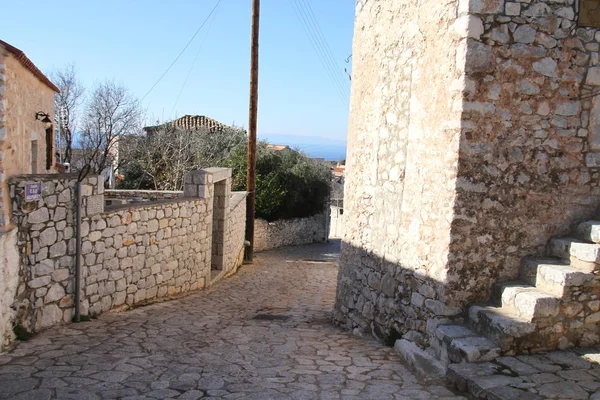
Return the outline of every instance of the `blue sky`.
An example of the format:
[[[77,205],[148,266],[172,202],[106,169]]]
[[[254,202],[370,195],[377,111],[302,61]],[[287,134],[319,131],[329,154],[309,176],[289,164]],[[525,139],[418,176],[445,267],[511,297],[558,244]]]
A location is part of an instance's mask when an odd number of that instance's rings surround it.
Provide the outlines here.
[[[106,79],[113,79],[129,88],[138,98],[142,97],[176,57],[216,4],[218,0],[158,0],[46,1],[0,1],[0,15],[4,16],[0,29],[0,38],[21,49],[45,74],[74,62],[79,76],[87,87]],[[296,0],[310,3],[337,64],[335,74],[343,86],[342,90],[336,88],[313,48],[292,6],[292,0],[261,0],[259,136],[276,133],[289,135],[318,136],[334,139],[345,139],[348,119],[347,98],[341,99],[340,91],[349,92],[350,82],[343,70],[351,67],[343,61],[350,55],[353,30],[354,0]],[[186,114],[203,114],[225,123],[247,126],[251,0],[223,0],[208,31],[209,22],[166,76],[143,102],[149,121],[170,119]],[[198,57],[177,104],[176,100],[197,53]]]

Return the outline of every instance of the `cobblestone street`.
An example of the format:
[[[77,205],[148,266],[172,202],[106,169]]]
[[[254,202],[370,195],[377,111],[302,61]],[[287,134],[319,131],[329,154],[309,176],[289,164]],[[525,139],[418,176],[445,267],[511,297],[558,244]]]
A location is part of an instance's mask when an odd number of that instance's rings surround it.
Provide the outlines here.
[[[210,288],[179,299],[150,305],[122,313],[107,313],[92,321],[48,330],[25,342],[21,342],[11,351],[0,355],[0,398],[23,399],[50,399],[164,398],[193,399],[201,398],[248,399],[424,399],[457,398],[446,387],[422,385],[400,362],[393,349],[385,347],[370,338],[361,338],[336,328],[330,321],[330,311],[333,305],[337,272],[336,260],[340,242],[330,244],[298,247],[258,254],[253,265],[244,267],[235,275]]]

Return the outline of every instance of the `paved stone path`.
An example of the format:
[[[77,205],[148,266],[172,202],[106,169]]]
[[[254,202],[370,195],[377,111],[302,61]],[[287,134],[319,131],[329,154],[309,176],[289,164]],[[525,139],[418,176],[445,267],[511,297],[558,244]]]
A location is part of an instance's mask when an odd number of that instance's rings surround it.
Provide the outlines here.
[[[532,355],[521,355],[514,357],[499,357],[493,362],[473,364],[454,364],[449,367],[448,377],[460,390],[467,391],[477,398],[507,400],[511,399],[530,400],[553,399],[563,399],[600,400],[600,347],[590,349],[577,349],[566,351],[557,351]]]
[[[108,313],[93,321],[51,329],[18,346],[9,353],[0,354],[0,398],[44,400],[51,398],[82,400],[116,398],[132,399],[153,398],[195,399],[199,398],[254,399],[447,399],[458,398],[445,387],[423,385],[402,364],[392,348],[385,347],[369,338],[360,338],[332,326],[329,313],[333,305],[337,273],[336,260],[339,243],[328,245],[313,245],[257,254],[255,264],[245,267],[236,275],[206,290],[179,299],[147,306],[124,313]]]

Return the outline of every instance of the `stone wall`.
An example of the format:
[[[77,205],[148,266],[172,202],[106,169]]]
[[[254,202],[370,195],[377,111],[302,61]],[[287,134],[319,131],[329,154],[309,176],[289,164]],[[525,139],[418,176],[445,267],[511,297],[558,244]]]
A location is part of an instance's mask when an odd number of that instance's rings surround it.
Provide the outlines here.
[[[502,0],[418,1],[385,1],[359,0],[356,6],[352,91],[345,199],[346,232],[342,249],[335,319],[349,328],[362,328],[391,341],[401,336],[425,345],[437,324],[459,317],[469,303],[488,300],[494,282],[517,278],[520,258],[543,253],[550,237],[568,233],[576,223],[593,216],[599,201],[600,133],[600,101],[595,94],[600,81],[598,30],[576,27],[575,1],[536,0],[512,2]]]
[[[459,153],[457,192],[451,246],[450,273],[457,278],[447,283],[452,294],[448,300],[461,304],[465,298],[472,302],[489,298],[492,282],[513,279],[517,276],[520,260],[523,256],[542,253],[550,237],[569,233],[575,224],[593,216],[600,201],[600,98],[592,94],[600,88],[600,34],[597,29],[576,27],[576,2],[543,0],[515,2],[494,1],[474,2],[463,18],[469,19],[469,37],[458,50],[466,57],[465,69],[461,143]],[[463,271],[475,272],[479,279],[462,279]]]
[[[202,288],[210,282],[210,228],[212,220],[210,202],[206,199],[182,199],[147,205],[138,205],[85,218],[82,222],[82,258],[82,277],[85,281],[81,305],[83,314],[103,312],[124,305],[130,306],[144,301]]]
[[[20,257],[18,294],[15,301],[17,311],[16,323],[30,331],[35,331],[52,326],[59,321],[70,322],[73,311],[73,287],[75,243],[75,196],[76,174],[59,174],[55,175],[31,175],[9,178],[10,193],[12,201],[12,223],[18,227],[17,243]],[[103,186],[97,177],[88,177],[82,183],[82,217],[102,213],[102,203]],[[29,183],[42,182],[42,198],[37,201],[25,202],[25,186]]]
[[[246,192],[233,192],[230,203],[230,211],[228,217],[227,230],[224,235],[226,239],[225,260],[226,269],[225,274],[229,274],[235,269],[241,265],[243,261],[246,223]]]
[[[345,232],[341,252],[337,297],[334,316],[338,322],[349,329],[360,328],[391,342],[400,335],[421,336],[427,331],[427,321],[433,324],[440,318],[461,311],[445,306],[443,301],[450,241],[450,230],[454,209],[456,169],[461,128],[461,66],[457,64],[456,50],[462,39],[462,22],[457,19],[457,2],[421,1],[383,1],[361,0],[356,3],[355,31],[353,45],[353,70],[344,201]]]
[[[121,307],[128,307],[146,301],[199,289],[215,281],[211,275],[211,250],[213,219],[213,172],[198,171],[189,175],[200,176],[204,183],[196,185],[195,196],[117,207],[104,211],[103,179],[96,177],[87,177],[81,184],[82,203],[81,290],[81,315],[90,315]],[[18,245],[20,256],[19,287],[16,302],[18,311],[16,321],[29,331],[37,331],[58,323],[71,321],[74,310],[75,221],[75,193],[76,177],[68,174],[23,176],[10,179],[14,222],[18,227]],[[230,232],[234,237],[225,237],[230,249],[243,248],[243,235],[239,236],[239,226],[245,226],[245,214],[238,203],[231,214],[224,214],[229,220],[242,217],[242,221],[232,221]],[[25,203],[23,194],[26,183],[42,181],[42,200]],[[232,271],[239,255],[227,255],[222,270]]]
[[[256,219],[255,224],[255,236],[254,251],[259,252],[286,246],[291,246],[324,242],[327,240],[326,227],[326,217],[323,213],[312,217],[286,220],[278,220],[271,223],[261,219]]]
[[[13,323],[15,312],[13,307],[13,303],[16,296],[19,280],[19,259],[17,247],[17,230],[13,229],[4,233],[0,233],[0,352],[14,339],[13,328]]]
[[[13,175],[32,173],[32,140],[37,142],[36,173],[44,173],[55,172],[53,162],[50,169],[46,169],[46,135],[44,126],[36,117],[36,112],[42,111],[49,114],[51,119],[54,114],[54,91],[44,83],[10,53],[0,46],[0,229],[9,222],[10,208],[10,201],[6,179]],[[54,145],[52,136],[50,145]]]

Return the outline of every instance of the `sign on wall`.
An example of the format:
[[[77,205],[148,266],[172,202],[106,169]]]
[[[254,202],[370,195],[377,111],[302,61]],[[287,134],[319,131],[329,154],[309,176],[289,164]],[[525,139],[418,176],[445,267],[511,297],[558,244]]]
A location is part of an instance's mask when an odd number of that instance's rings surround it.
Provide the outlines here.
[[[587,27],[600,28],[600,0],[580,0],[579,22],[579,26]]]
[[[27,202],[39,200],[41,199],[42,189],[42,183],[31,183],[25,185],[25,201]]]

